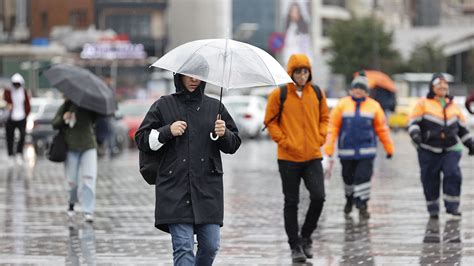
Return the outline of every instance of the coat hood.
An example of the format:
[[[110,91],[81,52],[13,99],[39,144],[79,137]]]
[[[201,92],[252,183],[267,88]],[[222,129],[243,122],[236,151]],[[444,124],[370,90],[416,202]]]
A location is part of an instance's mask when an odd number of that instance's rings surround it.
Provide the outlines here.
[[[184,75],[177,73],[175,73],[174,76],[174,82],[176,93],[185,93],[186,91],[185,87],[182,81],[182,76]],[[198,87],[195,91],[201,91],[203,94],[207,82],[201,81],[200,85]]]
[[[311,82],[312,78],[312,67],[309,58],[304,54],[293,54],[289,59],[287,66],[287,71],[290,77],[294,76],[293,75],[294,70],[300,68],[307,68],[310,70],[310,74],[307,82]]]
[[[21,74],[17,73],[15,73],[11,78],[11,82],[14,83],[20,83],[22,87],[23,86],[24,86],[25,81]]]
[[[446,79],[443,73],[439,72],[435,73],[434,73],[429,84],[429,91],[426,97],[430,99],[431,99],[435,98],[435,94],[433,90],[435,81],[441,80],[445,80],[446,82]],[[449,89],[448,92],[445,97],[451,100],[453,99],[453,96],[449,95]]]

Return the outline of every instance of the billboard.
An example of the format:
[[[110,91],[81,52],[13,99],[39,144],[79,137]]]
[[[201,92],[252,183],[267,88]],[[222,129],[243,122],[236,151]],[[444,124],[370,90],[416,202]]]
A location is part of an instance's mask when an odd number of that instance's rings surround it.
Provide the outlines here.
[[[283,24],[284,40],[284,45],[282,51],[282,59],[284,64],[286,65],[290,56],[295,53],[301,53],[306,54],[313,62],[313,56],[311,34],[311,0],[281,0],[281,9],[282,13],[281,16]]]

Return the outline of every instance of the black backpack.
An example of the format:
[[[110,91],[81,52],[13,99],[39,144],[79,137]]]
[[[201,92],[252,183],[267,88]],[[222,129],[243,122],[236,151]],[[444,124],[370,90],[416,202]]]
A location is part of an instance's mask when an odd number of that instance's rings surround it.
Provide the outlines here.
[[[267,122],[269,123],[264,123],[264,128],[261,130],[263,131],[267,128],[268,124],[270,124],[273,120],[278,119],[278,123],[280,123],[282,111],[283,111],[284,102],[285,102],[287,95],[287,86],[285,85],[281,86],[280,87],[280,101],[279,112],[273,117]],[[312,85],[311,86],[316,94],[319,101],[320,103],[322,99],[322,93],[318,85]]]
[[[157,175],[163,158],[169,146],[165,145],[159,149],[160,150],[147,152],[139,150],[139,171],[143,178],[147,183],[151,185],[155,185]],[[179,113],[177,103],[172,95],[167,95],[162,97],[164,102],[167,106],[167,110],[177,119],[179,117]]]

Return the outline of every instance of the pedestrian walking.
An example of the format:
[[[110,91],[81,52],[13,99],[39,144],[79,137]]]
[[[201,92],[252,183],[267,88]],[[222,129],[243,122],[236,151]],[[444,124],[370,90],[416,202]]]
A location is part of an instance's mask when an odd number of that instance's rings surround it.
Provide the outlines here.
[[[220,228],[223,224],[223,173],[221,157],[221,152],[232,154],[236,152],[241,143],[236,125],[226,109],[219,101],[204,94],[205,82],[195,78],[176,73],[174,77],[176,92],[170,95],[163,96],[154,103],[146,115],[135,136],[137,146],[141,151],[149,154],[157,152],[160,156],[156,163],[158,168],[155,183],[156,200],[155,205],[155,227],[171,234],[174,265],[212,265],[220,245]],[[207,73],[208,67],[202,59],[200,64],[194,65]],[[198,241],[196,256],[194,254],[194,233]]]
[[[12,166],[16,163],[20,165],[24,162],[23,151],[26,132],[26,120],[31,110],[30,105],[29,96],[26,88],[25,87],[25,80],[19,73],[15,73],[11,78],[12,88],[4,90],[4,98],[8,112],[10,113],[5,125],[7,148],[9,159],[9,165]],[[19,139],[16,145],[16,151],[14,151],[15,141],[15,131],[17,128],[19,132]]]
[[[53,128],[63,131],[68,150],[65,165],[65,172],[68,184],[69,202],[67,213],[68,217],[72,218],[75,214],[74,209],[76,203],[80,202],[86,222],[93,222],[93,213],[95,208],[97,169],[97,144],[94,132],[94,124],[98,116],[98,113],[79,107],[70,100],[66,99],[62,106],[61,105],[52,121]]]
[[[387,154],[386,157],[391,158],[394,152],[394,148],[389,129],[386,122],[384,113],[379,103],[373,99],[368,97],[368,82],[362,70],[360,75],[354,78],[351,84],[350,96],[345,97],[339,100],[338,104],[332,109],[328,133],[328,137],[324,149],[325,154],[332,158],[335,151],[335,144],[337,139],[338,153],[342,167],[342,175],[345,186],[346,203],[344,209],[345,216],[351,214],[354,203],[359,212],[359,219],[366,219],[370,217],[368,210],[368,202],[370,198],[371,183],[371,179],[373,172],[373,163],[376,156],[377,136],[382,143]]]
[[[303,262],[313,257],[311,236],[317,225],[325,201],[324,176],[321,162],[322,156],[320,148],[324,143],[329,119],[329,112],[324,93],[316,86],[311,85],[312,78],[311,65],[308,57],[303,54],[293,54],[290,58],[288,64],[288,73],[292,78],[294,82],[273,90],[269,96],[266,110],[265,123],[272,138],[278,145],[278,165],[281,178],[284,197],[284,223],[293,262]],[[298,218],[299,188],[302,179],[310,195],[310,203],[303,226],[299,229]]]
[[[466,127],[466,121],[460,109],[453,101],[453,97],[449,95],[449,86],[446,79],[442,73],[434,73],[430,83],[430,89],[426,97],[420,99],[413,110],[410,115],[409,134],[417,149],[419,165],[420,165],[421,178],[428,211],[430,218],[437,219],[439,215],[440,207],[440,187],[442,182],[444,204],[446,211],[453,219],[461,219],[461,213],[459,209],[462,178],[459,162],[462,154],[462,146],[461,141],[469,150],[469,155],[474,155],[474,143],[471,135]],[[441,172],[443,176],[441,179]]]

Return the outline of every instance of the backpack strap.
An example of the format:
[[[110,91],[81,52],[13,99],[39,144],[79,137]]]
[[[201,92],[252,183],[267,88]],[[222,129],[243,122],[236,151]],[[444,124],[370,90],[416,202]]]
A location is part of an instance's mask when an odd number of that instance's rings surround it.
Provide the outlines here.
[[[263,132],[268,126],[268,125],[276,119],[278,120],[278,123],[280,123],[281,113],[282,115],[284,101],[286,100],[287,93],[287,89],[286,85],[281,85],[280,88],[280,102],[279,109],[278,113],[269,120],[268,123],[264,123],[264,127],[262,129]]]
[[[311,86],[315,92],[319,101],[320,103],[322,99],[322,93],[318,85],[311,85]]]

